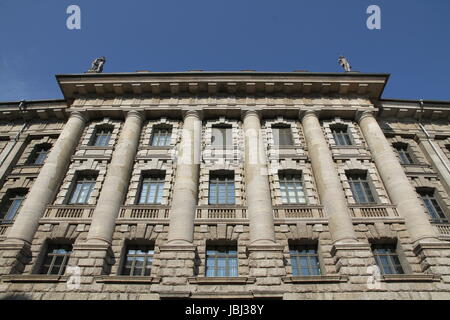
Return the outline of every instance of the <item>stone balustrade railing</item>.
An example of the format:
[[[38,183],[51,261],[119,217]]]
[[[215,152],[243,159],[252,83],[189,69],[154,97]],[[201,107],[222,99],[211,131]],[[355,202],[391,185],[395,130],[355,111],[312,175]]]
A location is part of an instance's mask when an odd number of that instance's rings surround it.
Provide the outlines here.
[[[45,219],[91,219],[94,211],[95,205],[49,205],[43,217]]]
[[[234,206],[223,206],[217,207],[206,206],[202,207],[198,207],[196,214],[196,219],[247,219],[247,215],[246,208]]]
[[[367,206],[355,205],[351,204],[350,207],[351,213],[353,218],[399,218],[399,215],[394,205],[373,205]]]
[[[138,205],[129,205],[121,207],[120,212],[118,219],[169,219],[169,211],[170,211],[169,207],[165,206]]]
[[[294,218],[296,219],[301,218],[324,218],[323,207],[315,205],[301,205],[297,206],[274,206],[274,219],[285,219]]]

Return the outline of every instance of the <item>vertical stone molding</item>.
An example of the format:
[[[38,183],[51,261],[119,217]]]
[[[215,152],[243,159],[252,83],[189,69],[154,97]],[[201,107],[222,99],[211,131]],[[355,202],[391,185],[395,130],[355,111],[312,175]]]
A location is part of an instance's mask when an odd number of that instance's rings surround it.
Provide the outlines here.
[[[7,146],[5,148],[0,156],[0,184],[3,184],[7,175],[8,175],[11,169],[20,157],[26,145],[27,136],[26,134],[22,134],[16,138],[12,138],[12,140],[8,142]]]
[[[433,148],[432,142],[423,134],[418,134],[415,139],[424,154],[426,158],[431,164],[436,171],[439,177],[439,179],[448,194],[450,194],[450,172],[447,168],[450,166],[450,162],[446,158],[445,154],[444,154],[440,151],[438,147]],[[443,162],[446,161],[447,167]],[[440,154],[437,152],[441,152]]]
[[[172,208],[170,216],[168,239],[168,245],[191,245],[193,240],[194,232],[194,221],[198,197],[199,171],[201,156],[201,144],[202,122],[201,116],[199,112],[194,110],[190,110],[185,113],[181,140],[178,152],[178,158],[172,200]]]
[[[392,202],[396,205],[400,215],[405,218],[405,222],[412,238],[413,242],[424,240],[438,241],[435,233],[413,187],[407,177],[404,171],[379,125],[372,112],[364,111],[358,117],[360,127],[368,145],[377,168]]]
[[[315,178],[320,199],[329,220],[329,227],[334,243],[349,242],[356,242],[356,235],[353,226],[346,198],[332,156],[330,149],[326,141],[316,112],[311,110],[301,114],[304,133]]]
[[[268,177],[268,172],[265,151],[262,139],[260,117],[257,111],[249,110],[244,113],[243,118],[243,123],[245,139],[245,164],[244,164],[248,212],[250,228],[250,245],[268,245],[275,244],[274,227],[272,201]]]
[[[110,164],[108,168],[104,183],[94,212],[90,229],[87,238],[88,243],[100,242],[111,243],[115,225],[115,222],[127,190],[137,150],[143,122],[144,118],[141,112],[132,110],[127,113],[126,119]]]
[[[73,112],[67,122],[65,126],[47,158],[26,198],[13,226],[12,227],[5,242],[14,243],[31,243],[39,224],[39,220],[54,197],[69,165],[71,157],[78,143],[84,129],[87,119],[85,115],[79,112]]]

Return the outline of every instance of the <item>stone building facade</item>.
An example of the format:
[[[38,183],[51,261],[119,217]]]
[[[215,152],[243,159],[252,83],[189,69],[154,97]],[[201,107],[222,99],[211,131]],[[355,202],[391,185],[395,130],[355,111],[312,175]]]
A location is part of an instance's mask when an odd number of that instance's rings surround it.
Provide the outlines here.
[[[0,298],[47,299],[134,299],[207,298],[325,299],[450,299],[450,124],[450,102],[383,99],[381,95],[388,79],[388,74],[285,72],[287,73],[242,72],[212,72],[89,74],[56,75],[64,96],[63,100],[12,102],[0,102]]]

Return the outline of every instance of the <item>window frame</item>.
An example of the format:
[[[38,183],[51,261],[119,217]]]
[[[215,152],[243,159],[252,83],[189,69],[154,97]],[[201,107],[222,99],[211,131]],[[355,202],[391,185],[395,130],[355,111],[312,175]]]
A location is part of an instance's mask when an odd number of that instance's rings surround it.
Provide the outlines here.
[[[150,139],[150,146],[153,147],[166,147],[170,146],[171,142],[172,134],[172,126],[158,125],[156,125],[152,127],[152,129]]]
[[[368,177],[368,172],[366,171],[364,172],[350,172],[346,173],[347,180],[354,199],[356,204],[377,204],[377,195],[372,186],[371,181]],[[362,195],[365,201],[360,201],[361,199],[360,195]],[[358,191],[362,191],[362,194],[358,193]],[[359,189],[360,190],[355,186],[359,185]],[[369,200],[372,199],[372,201]]]
[[[93,190],[97,181],[97,176],[89,174],[80,174],[75,179],[68,197],[67,202],[68,205],[84,205],[89,204],[89,200]],[[87,191],[83,189],[84,185],[89,183],[86,196],[84,197],[84,201],[82,202],[79,201],[81,193]],[[76,199],[78,200],[73,201],[75,194],[77,194]],[[78,190],[78,185],[81,185],[79,189]]]
[[[98,147],[108,147],[110,140],[111,142],[112,135],[114,128],[113,126],[106,125],[99,125],[101,126],[96,126],[93,134],[90,141],[89,146]]]
[[[415,164],[415,162],[412,156],[410,151],[411,151],[409,144],[403,143],[394,143],[393,146],[399,158],[402,165],[408,165]]]
[[[27,161],[26,164],[31,165],[43,165],[49,154],[51,148],[51,144],[44,143],[42,144],[38,144],[34,146],[30,156]],[[43,153],[44,154],[46,155],[42,158]]]
[[[401,262],[400,255],[398,254],[396,245],[391,243],[371,243],[371,250],[376,263],[380,271],[381,275],[392,275],[405,274],[405,269]],[[386,272],[385,268],[385,264],[383,264],[380,257],[386,257],[386,261],[387,263],[386,267],[395,272]],[[381,248],[387,249],[391,250],[385,253],[379,253],[375,251]],[[399,267],[401,272],[397,269]]]
[[[154,204],[161,204],[163,199],[163,195],[165,183],[165,173],[143,173],[141,176],[140,186],[138,192],[135,203],[139,205]],[[156,185],[156,189],[154,193],[154,198],[152,202],[147,201],[151,193],[152,184]],[[144,188],[148,183],[147,191],[145,197],[145,201],[141,202],[143,196]]]
[[[349,130],[351,128],[347,125],[334,123],[329,126],[336,146],[343,147],[351,146],[355,146],[356,145],[354,140]]]
[[[237,245],[229,244],[211,244],[206,246],[205,255],[205,277],[238,277],[239,273],[239,269],[238,250]],[[222,259],[225,261],[224,266],[220,266]],[[212,264],[210,263],[212,260]]]
[[[445,223],[449,222],[449,219],[441,206],[439,201],[436,196],[436,189],[432,188],[419,188],[415,190],[419,195],[425,208],[429,218],[432,222]],[[435,212],[430,212],[430,209]],[[440,212],[442,215],[441,217]]]
[[[234,171],[230,171],[225,173],[220,173],[210,172],[208,184],[208,205],[236,205],[236,193],[235,176]],[[225,196],[224,202],[220,202],[221,188],[224,188],[223,192]],[[213,185],[214,187],[215,190],[213,190]],[[215,202],[213,201],[215,198]]]
[[[211,130],[211,145],[212,149],[221,150],[232,150],[233,148],[233,129],[232,125],[224,124],[215,124],[217,125],[212,125]],[[220,133],[220,135],[215,135],[215,130],[218,130]],[[216,137],[220,137],[220,141],[218,143]]]
[[[2,202],[1,209],[2,213],[0,221],[3,223],[10,223],[14,221],[16,216],[19,214],[27,195],[28,190],[22,189],[10,189],[5,193],[5,198]],[[17,200],[20,200],[15,207],[14,211],[12,211],[13,206]]]
[[[70,258],[73,248],[71,244],[57,243],[51,243],[47,245],[44,257],[39,270],[39,274],[50,275],[62,275],[64,274]],[[54,269],[56,260],[59,257],[63,257],[57,273],[53,273],[52,270]],[[52,251],[59,250],[65,250],[65,253],[51,252],[50,251],[53,247]],[[50,257],[50,264],[45,263]],[[44,270],[48,265],[48,269],[45,273]],[[71,248],[67,251],[66,248]]]
[[[293,276],[301,277],[316,276],[321,276],[322,274],[318,244],[314,243],[305,243],[301,244],[289,244],[289,251],[291,267],[291,271]],[[307,274],[304,273],[303,270],[307,270]],[[293,261],[297,261],[294,265]],[[310,252],[312,249],[314,252]],[[306,264],[306,268],[301,266],[305,266]],[[300,252],[307,251],[304,253]],[[301,261],[306,261],[306,263],[304,262]]]
[[[271,127],[272,131],[272,135],[274,143],[274,146],[276,146],[279,148],[291,147],[295,145],[293,136],[292,131],[292,127],[291,125],[279,124],[273,124]],[[287,143],[282,143],[282,142],[286,142]]]
[[[120,275],[134,277],[139,276],[143,276],[147,277],[151,276],[151,274],[155,252],[155,248],[154,244],[149,244],[127,243],[124,249],[123,261],[122,265],[120,269]],[[143,262],[141,267],[136,267],[136,262],[139,261],[135,258],[142,258],[142,262]],[[129,253],[131,250],[136,251],[140,251],[143,253]],[[128,269],[127,264],[131,256],[131,264]],[[140,273],[138,274],[134,272],[138,269],[140,269]],[[129,269],[129,274],[124,270]]]
[[[302,172],[288,173],[290,172],[279,172],[278,174],[280,189],[280,195],[283,205],[295,204],[300,205],[298,204],[304,205],[308,203],[307,196],[304,186],[303,176]],[[289,188],[288,183],[294,183],[293,187],[294,195],[296,201],[292,203],[289,194]],[[299,201],[300,199],[299,194],[302,193],[304,201],[303,202]],[[301,190],[299,193],[299,188],[297,188],[297,184],[299,184]],[[298,181],[293,181],[292,179],[296,179],[297,176]],[[288,180],[288,176],[293,178],[290,180]]]

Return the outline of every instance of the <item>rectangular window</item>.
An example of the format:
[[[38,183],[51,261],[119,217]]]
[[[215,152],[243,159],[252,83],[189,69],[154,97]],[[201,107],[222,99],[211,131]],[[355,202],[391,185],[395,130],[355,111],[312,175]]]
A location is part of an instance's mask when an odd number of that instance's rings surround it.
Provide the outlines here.
[[[237,251],[235,246],[208,246],[206,253],[206,277],[238,277],[238,264]]]
[[[335,125],[336,126],[331,126],[331,129],[335,143],[340,146],[348,146],[353,145],[350,134],[348,131],[348,127],[347,126]]]
[[[422,199],[426,209],[428,213],[433,221],[447,222],[448,220],[434,195],[434,190],[429,190],[431,191],[419,191],[419,193]]]
[[[126,253],[125,262],[122,271],[122,275],[135,276],[148,276],[150,275],[153,258],[154,252],[154,247],[149,245],[128,245]]]
[[[380,269],[381,274],[402,274],[404,273],[394,245],[374,244],[372,247],[373,254],[377,264]]]
[[[235,189],[234,174],[232,175],[212,175],[209,182],[209,204],[235,204]]]
[[[69,259],[72,249],[72,245],[60,245],[54,244],[56,245],[49,245],[44,262],[41,269],[41,274],[54,275],[63,275]]]
[[[81,177],[79,178],[78,178],[74,187],[70,198],[69,204],[87,204],[91,193],[94,187],[96,180],[96,178],[92,177]]]
[[[91,145],[94,146],[104,147],[107,146],[111,138],[112,132],[112,128],[97,128],[94,135]]]
[[[351,190],[356,203],[374,203],[375,201],[374,197],[371,190],[369,182],[367,179],[367,174],[351,174],[347,175]]]
[[[168,128],[160,127],[155,127],[157,128],[153,128],[152,133],[151,142],[151,146],[169,146],[171,141],[171,134],[172,136],[171,128],[167,127]]]
[[[19,211],[23,202],[25,198],[26,192],[13,192],[9,195],[7,195],[7,199],[4,203],[2,211],[2,218],[3,222],[11,222],[15,217]]]
[[[164,189],[164,185],[165,181],[163,176],[152,176],[148,177],[144,177],[142,181],[141,186],[138,204],[159,204],[162,202],[162,198]]]
[[[290,246],[290,252],[292,271],[293,276],[312,276],[321,274],[318,253],[316,245],[296,245],[294,246]]]
[[[36,146],[32,153],[31,157],[28,161],[28,163],[36,165],[41,165],[44,163],[50,149],[50,146],[48,145],[40,145]]]
[[[302,178],[300,174],[282,174],[279,176],[280,186],[280,190],[283,204],[306,204],[306,197],[303,188]]]
[[[398,143],[394,145],[394,147],[399,156],[401,165],[402,164],[413,164],[413,161],[409,153],[408,149],[408,145],[401,143],[402,144]]]
[[[291,129],[290,127],[272,127],[272,132],[274,140],[275,145],[280,146],[292,146],[293,144],[293,140],[292,136]]]
[[[212,146],[216,149],[232,149],[233,142],[232,141],[232,128],[230,127],[212,127]]]

